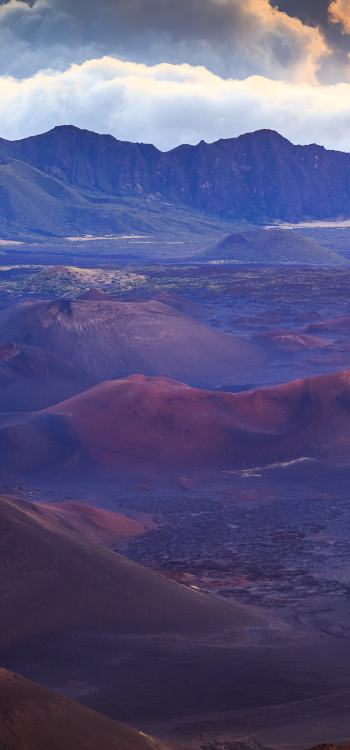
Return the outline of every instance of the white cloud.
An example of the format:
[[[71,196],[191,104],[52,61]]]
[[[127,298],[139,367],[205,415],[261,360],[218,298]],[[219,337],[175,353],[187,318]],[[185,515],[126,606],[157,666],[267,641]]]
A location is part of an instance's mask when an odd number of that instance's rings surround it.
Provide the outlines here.
[[[243,132],[264,128],[276,129],[293,141],[303,143],[316,141],[330,147],[350,150],[350,84],[326,85],[275,81],[257,75],[244,80],[222,79],[202,67],[163,64],[151,67],[106,57],[71,66],[64,72],[44,72],[27,79],[0,78],[0,135],[10,139],[22,137],[47,130],[56,125],[68,123],[99,132],[108,132],[123,140],[152,142],[165,150],[183,142],[196,143],[202,138],[209,141],[238,135]]]
[[[332,22],[341,24],[345,33],[350,33],[350,0],[331,0],[329,7],[329,17]]]
[[[318,28],[311,27],[271,6],[269,0],[76,0],[36,0],[30,5],[22,0],[12,0],[0,6],[0,72],[25,77],[47,67],[62,69],[72,62],[80,63],[90,57],[99,57],[105,54],[154,65],[160,62],[201,64],[222,76],[241,78],[254,74],[297,80],[314,80],[320,61],[329,52],[325,40]]]

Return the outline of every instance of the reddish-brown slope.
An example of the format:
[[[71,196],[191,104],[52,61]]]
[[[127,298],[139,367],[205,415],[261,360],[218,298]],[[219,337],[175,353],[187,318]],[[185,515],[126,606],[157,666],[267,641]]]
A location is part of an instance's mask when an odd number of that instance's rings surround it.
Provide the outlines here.
[[[12,426],[5,422],[0,431],[0,452],[2,469],[10,474],[47,471],[59,466],[74,471],[90,467],[119,472],[152,472],[156,470],[178,470],[185,467],[190,470],[241,468],[292,460],[304,457],[348,460],[350,444],[350,370],[339,373],[310,378],[278,386],[237,394],[198,390],[168,379],[139,376],[104,383],[45,411],[26,417],[20,416]]]
[[[261,342],[285,351],[304,351],[318,349],[322,349],[330,345],[330,342],[325,340],[320,337],[296,331],[285,329],[281,329],[268,332],[260,336]]]
[[[92,632],[96,635],[101,632],[138,633],[192,633],[231,628],[240,638],[245,627],[251,624],[260,625],[265,619],[248,608],[194,592],[133,563],[102,546],[93,543],[77,533],[66,529],[38,506],[0,496],[0,601],[7,604],[1,609],[0,628],[0,647],[31,637],[56,633]]]
[[[328,332],[339,331],[350,332],[350,316],[340,316],[335,318],[314,323],[308,324],[305,329],[306,331],[311,333],[318,332]]]
[[[249,466],[308,456],[315,457],[348,456],[350,440],[350,371],[295,381],[284,385],[237,394],[219,393],[198,390],[164,379],[135,376],[124,380],[107,382],[48,411],[51,416],[61,417],[74,431],[78,442],[95,464],[121,467],[127,462],[134,466],[141,464],[175,467],[210,468]]]
[[[263,360],[263,355],[258,347],[239,338],[213,329],[158,301],[132,302],[66,300],[53,302],[41,302],[25,301],[0,312],[0,344],[15,340],[39,346],[67,360],[74,368],[86,372],[97,382],[111,378],[123,377],[137,372],[147,375],[161,375],[199,386],[211,386],[235,382],[250,382]]]
[[[129,517],[111,511],[98,508],[78,502],[70,501],[59,504],[49,504],[51,505],[40,504],[40,508],[46,513],[49,518],[65,529],[75,530],[88,539],[93,542],[109,545],[118,545],[130,539],[140,535],[146,531],[147,525]]]
[[[99,748],[106,750],[166,750],[166,746],[152,738],[104,717],[8,671],[0,668],[0,747],[4,750],[95,750]]]

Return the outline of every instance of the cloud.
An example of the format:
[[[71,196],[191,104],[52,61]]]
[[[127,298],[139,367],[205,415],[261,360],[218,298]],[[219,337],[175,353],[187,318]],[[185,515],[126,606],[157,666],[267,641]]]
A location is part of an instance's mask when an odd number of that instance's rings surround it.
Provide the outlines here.
[[[329,6],[329,15],[330,21],[334,23],[338,23],[342,26],[344,33],[350,34],[350,0],[332,0]]]
[[[0,78],[0,135],[11,139],[22,137],[47,130],[56,125],[68,123],[99,132],[109,132],[123,140],[152,142],[165,150],[184,142],[195,143],[202,139],[209,141],[238,135],[244,132],[262,128],[276,129],[293,141],[303,143],[316,141],[329,147],[350,150],[350,85],[346,83],[326,86],[282,81],[272,81],[261,76],[253,76],[244,80],[220,78],[203,67],[164,64],[149,66],[106,57],[73,65],[63,72],[42,72],[28,79]]]
[[[321,60],[329,51],[323,35],[318,28],[309,26],[271,6],[269,0],[172,0],[73,0],[35,0],[31,4],[21,0],[10,0],[0,5],[0,72],[25,77],[46,68],[62,69],[72,62],[82,63],[86,58],[110,55],[151,65],[163,62],[178,64],[184,62],[194,65],[204,65],[221,76],[242,78],[256,73],[274,78],[314,80]]]

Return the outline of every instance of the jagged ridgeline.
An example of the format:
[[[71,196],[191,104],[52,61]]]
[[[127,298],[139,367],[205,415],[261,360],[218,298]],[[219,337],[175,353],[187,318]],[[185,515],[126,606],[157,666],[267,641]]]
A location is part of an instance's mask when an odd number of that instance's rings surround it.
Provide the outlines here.
[[[277,221],[293,222],[311,219],[336,219],[350,216],[350,154],[326,150],[318,145],[296,146],[275,132],[266,130],[208,144],[202,141],[197,146],[183,145],[165,153],[151,145],[122,142],[109,135],[99,135],[70,126],[61,126],[45,134],[18,141],[0,140],[0,229],[3,237],[28,236],[64,236],[91,233],[139,232],[183,230],[193,230],[193,221],[204,233],[213,228],[205,216],[215,221],[247,221],[254,224]]]

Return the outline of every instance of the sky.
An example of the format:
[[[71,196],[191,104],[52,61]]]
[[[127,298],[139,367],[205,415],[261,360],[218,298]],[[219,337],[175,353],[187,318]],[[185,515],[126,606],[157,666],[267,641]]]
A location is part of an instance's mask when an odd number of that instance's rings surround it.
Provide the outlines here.
[[[262,128],[275,129],[295,143],[318,143],[326,147],[350,151],[350,0],[169,0],[0,0],[0,137],[15,139],[42,132],[61,124],[69,124],[113,135],[122,140],[152,142],[164,151],[185,142],[196,143],[202,139],[209,142]]]

